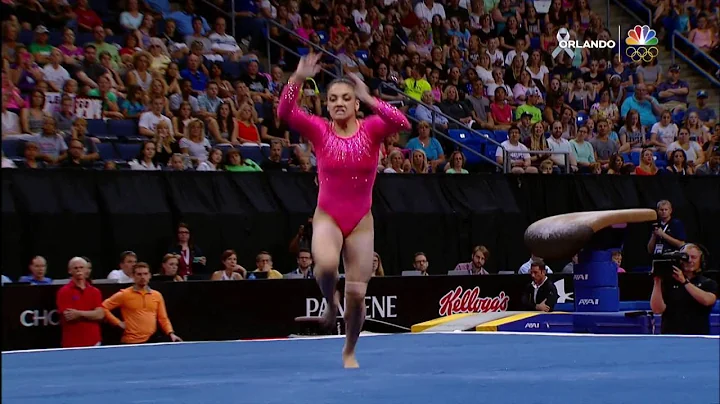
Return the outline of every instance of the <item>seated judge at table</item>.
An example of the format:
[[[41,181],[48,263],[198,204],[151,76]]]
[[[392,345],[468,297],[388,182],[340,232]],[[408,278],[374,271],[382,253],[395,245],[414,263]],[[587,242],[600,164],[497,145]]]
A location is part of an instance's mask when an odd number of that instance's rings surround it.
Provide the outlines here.
[[[552,312],[558,299],[558,293],[556,288],[552,281],[547,276],[547,271],[544,261],[537,259],[532,262],[529,273],[533,281],[525,288],[522,298],[522,303],[523,309],[535,311]]]

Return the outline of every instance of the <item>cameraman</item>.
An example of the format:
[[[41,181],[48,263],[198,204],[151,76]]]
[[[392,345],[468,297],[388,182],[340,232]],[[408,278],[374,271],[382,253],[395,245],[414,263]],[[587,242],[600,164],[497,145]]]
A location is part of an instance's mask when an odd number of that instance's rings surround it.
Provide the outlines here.
[[[647,246],[648,253],[654,256],[660,255],[666,252],[678,250],[685,244],[686,235],[683,223],[678,219],[672,219],[672,204],[666,200],[662,200],[657,203],[657,211],[659,222],[653,225],[653,232]]]
[[[652,311],[656,314],[662,314],[661,334],[670,334],[706,335],[710,333],[710,315],[718,293],[718,286],[716,282],[701,275],[702,262],[708,259],[697,245],[687,243],[680,251],[686,253],[688,257],[688,262],[682,262],[682,270],[677,267],[673,267],[672,278],[654,275],[654,285],[650,302]]]

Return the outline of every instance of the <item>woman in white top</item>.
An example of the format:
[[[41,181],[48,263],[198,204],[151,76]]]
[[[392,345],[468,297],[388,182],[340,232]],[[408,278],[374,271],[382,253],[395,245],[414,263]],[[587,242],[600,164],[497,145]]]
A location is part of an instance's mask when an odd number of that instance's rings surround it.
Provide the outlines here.
[[[131,32],[139,28],[143,20],[143,14],[139,11],[138,0],[128,0],[127,5],[127,11],[122,12],[120,15],[120,25],[124,27],[127,31]]]
[[[519,142],[520,136],[520,131],[518,127],[513,124],[508,131],[508,140],[501,143],[501,147],[498,148],[496,152],[496,160],[498,164],[504,164],[504,151],[506,150],[510,159],[511,172],[514,174],[533,173],[538,173],[538,168],[531,166],[531,157],[526,146]]]
[[[691,167],[702,165],[704,162],[704,154],[701,147],[697,141],[690,140],[690,131],[686,128],[681,128],[679,131],[677,140],[669,145],[667,149],[667,153],[669,160],[674,150],[682,149],[685,153],[687,162]]]
[[[201,120],[195,119],[188,124],[187,129],[187,137],[182,138],[179,143],[180,148],[183,154],[188,155],[196,166],[208,159],[209,152],[211,149],[211,144],[205,136],[205,128],[204,124]]]
[[[48,64],[44,66],[43,73],[45,80],[50,87],[50,90],[56,92],[61,92],[65,82],[71,77],[68,72],[64,67],[60,65],[64,60],[62,52],[57,48],[52,48]]]
[[[229,280],[243,280],[247,272],[245,268],[237,264],[237,256],[234,250],[226,250],[221,256],[221,261],[223,266],[223,270],[215,271],[210,279],[214,281]]]
[[[388,167],[384,169],[383,173],[404,173],[403,166],[404,159],[403,155],[401,151],[396,149],[391,152],[388,157]]]
[[[475,69],[477,73],[479,78],[485,86],[495,83],[492,73],[493,68],[491,64],[491,60],[490,56],[486,53],[482,53],[479,57],[479,62]]]
[[[673,143],[678,133],[678,128],[676,124],[672,122],[671,111],[664,111],[661,116],[661,120],[653,125],[650,132],[650,139],[647,145],[655,148],[660,152],[666,152],[669,145]]]
[[[217,171],[221,170],[221,165],[223,157],[222,150],[214,148],[209,152],[208,160],[203,162],[198,165],[197,171]]]
[[[549,80],[549,70],[542,62],[542,56],[540,50],[534,49],[530,55],[526,69],[530,74],[531,78],[542,85],[542,90],[544,91],[548,88]]]
[[[156,152],[156,144],[152,141],[145,141],[143,144],[138,158],[130,162],[129,163],[131,170],[146,171],[157,171],[161,169],[159,165],[157,165],[153,162]]]

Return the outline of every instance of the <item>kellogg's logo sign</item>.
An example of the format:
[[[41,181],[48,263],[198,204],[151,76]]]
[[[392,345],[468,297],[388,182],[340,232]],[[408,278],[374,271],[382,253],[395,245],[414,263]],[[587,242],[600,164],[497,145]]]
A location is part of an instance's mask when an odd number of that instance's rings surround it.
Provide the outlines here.
[[[459,286],[441,297],[439,301],[440,306],[439,313],[440,316],[447,316],[460,313],[476,313],[497,312],[506,311],[508,307],[509,298],[502,290],[499,295],[495,297],[479,297],[480,293],[480,288],[476,286],[472,289],[465,290]]]

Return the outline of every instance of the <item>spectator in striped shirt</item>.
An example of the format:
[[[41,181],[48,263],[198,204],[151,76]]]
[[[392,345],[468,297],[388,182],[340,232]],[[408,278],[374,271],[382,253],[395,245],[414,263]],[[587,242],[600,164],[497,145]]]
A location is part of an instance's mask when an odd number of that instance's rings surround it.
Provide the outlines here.
[[[473,248],[473,250],[471,258],[471,262],[460,263],[455,267],[454,271],[467,271],[471,275],[488,275],[489,273],[484,267],[486,262],[489,257],[489,250],[484,246],[480,245]]]

